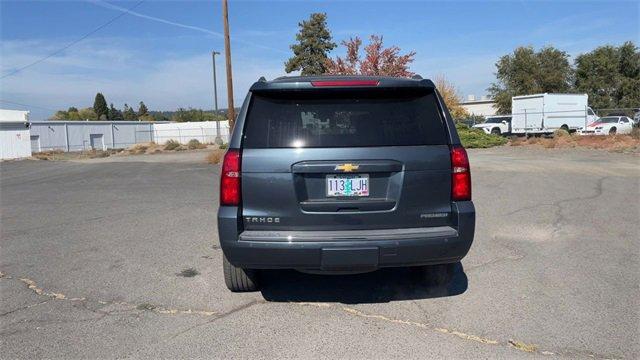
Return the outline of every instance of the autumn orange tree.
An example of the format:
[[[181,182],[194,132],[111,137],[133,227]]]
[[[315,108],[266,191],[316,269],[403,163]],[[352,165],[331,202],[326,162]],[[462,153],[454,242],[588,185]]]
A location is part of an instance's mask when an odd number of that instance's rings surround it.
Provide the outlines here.
[[[435,77],[434,82],[436,87],[443,99],[453,118],[457,120],[458,119],[462,119],[469,116],[469,114],[461,105],[461,97],[458,90],[453,83],[452,83],[445,78],[444,75],[439,75]]]
[[[405,77],[410,77],[415,74],[409,70],[409,64],[414,61],[415,52],[413,51],[403,55],[400,54],[400,50],[399,46],[383,47],[383,36],[371,35],[369,44],[364,47],[365,56],[361,59],[360,48],[363,42],[359,37],[351,38],[347,41],[342,41],[341,44],[346,47],[347,53],[344,58],[338,57],[335,60],[330,58],[327,60],[325,73],[331,75],[363,75]]]

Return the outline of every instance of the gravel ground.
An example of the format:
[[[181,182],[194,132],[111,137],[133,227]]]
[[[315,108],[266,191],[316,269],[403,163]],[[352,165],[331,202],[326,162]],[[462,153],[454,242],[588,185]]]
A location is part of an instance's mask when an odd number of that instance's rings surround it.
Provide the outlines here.
[[[477,214],[477,232],[474,244],[448,287],[434,288],[410,280],[405,269],[390,269],[355,276],[317,276],[288,271],[269,271],[263,292],[233,295],[224,286],[215,220],[218,168],[204,163],[205,152],[106,158],[74,162],[22,161],[0,163],[1,246],[0,259],[0,358],[120,358],[124,357],[345,358],[629,358],[639,358],[640,239],[640,157],[594,151],[504,147],[470,152]]]

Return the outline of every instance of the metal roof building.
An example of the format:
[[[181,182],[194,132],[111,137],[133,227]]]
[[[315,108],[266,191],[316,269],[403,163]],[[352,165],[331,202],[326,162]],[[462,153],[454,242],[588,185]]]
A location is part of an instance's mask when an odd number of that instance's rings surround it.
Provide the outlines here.
[[[31,151],[36,152],[53,150],[72,151],[95,150],[105,150],[113,148],[125,148],[137,143],[154,141],[153,128],[153,122],[135,121],[37,121],[31,123]]]

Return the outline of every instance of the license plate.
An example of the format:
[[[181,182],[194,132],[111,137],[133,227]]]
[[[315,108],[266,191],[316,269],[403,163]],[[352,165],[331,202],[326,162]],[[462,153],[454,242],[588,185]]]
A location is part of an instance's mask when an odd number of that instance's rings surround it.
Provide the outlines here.
[[[338,197],[361,196],[369,196],[369,174],[356,174],[352,175],[326,175],[326,192],[328,197]]]

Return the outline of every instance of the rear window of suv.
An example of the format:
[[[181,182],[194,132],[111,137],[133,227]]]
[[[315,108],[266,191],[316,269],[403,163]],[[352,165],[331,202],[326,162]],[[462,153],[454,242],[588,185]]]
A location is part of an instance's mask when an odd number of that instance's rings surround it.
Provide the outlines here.
[[[435,95],[432,91],[411,92],[396,90],[370,91],[343,91],[323,92],[319,91],[263,93],[253,95],[246,119],[243,146],[247,148],[295,148],[393,146],[438,145],[447,144],[447,138],[442,119],[439,113]]]

